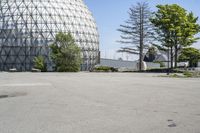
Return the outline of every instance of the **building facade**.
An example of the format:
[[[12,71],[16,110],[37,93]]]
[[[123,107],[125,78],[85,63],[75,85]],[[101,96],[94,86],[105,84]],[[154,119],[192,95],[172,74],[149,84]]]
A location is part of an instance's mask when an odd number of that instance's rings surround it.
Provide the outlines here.
[[[52,63],[50,56],[50,50],[49,45],[54,42],[55,36],[58,32],[71,33],[75,40],[77,45],[82,49],[82,54],[83,62],[82,67],[81,65],[82,70],[89,70],[93,65],[97,64],[99,53],[99,37],[96,24],[94,19],[91,13],[88,9],[83,0],[1,0],[0,3],[0,71],[7,71],[10,69],[15,68],[20,71],[30,71],[34,65],[33,61],[34,57],[41,55],[44,57],[49,70],[51,69]]]

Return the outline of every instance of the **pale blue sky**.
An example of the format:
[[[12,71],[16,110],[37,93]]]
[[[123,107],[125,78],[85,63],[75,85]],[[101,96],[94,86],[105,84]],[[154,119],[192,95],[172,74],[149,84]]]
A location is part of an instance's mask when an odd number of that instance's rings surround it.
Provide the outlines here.
[[[116,29],[118,29],[120,24],[124,24],[123,23],[127,18],[128,20],[128,16],[127,12],[130,7],[138,2],[141,2],[138,0],[84,0],[87,5],[92,12],[97,24],[100,36],[100,45],[101,55],[102,57],[111,58],[116,58],[116,59],[122,56],[126,59],[126,55],[118,54],[115,53],[116,50],[120,48],[121,45],[115,42],[121,38],[119,38],[120,34]],[[156,10],[156,5],[159,4],[178,4],[186,9],[186,10],[191,11],[197,16],[199,17],[199,24],[200,22],[200,0],[146,0],[151,8],[152,12]],[[129,56],[129,60],[133,60],[137,58],[138,57],[133,56]],[[195,47],[200,48],[200,40],[198,43],[194,45]]]

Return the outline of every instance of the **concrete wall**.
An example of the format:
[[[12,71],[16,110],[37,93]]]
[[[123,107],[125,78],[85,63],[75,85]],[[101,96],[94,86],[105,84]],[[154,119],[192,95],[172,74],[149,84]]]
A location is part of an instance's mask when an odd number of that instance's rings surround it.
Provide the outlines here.
[[[156,63],[146,62],[147,66],[147,69],[151,69],[160,68],[160,64],[158,63]]]
[[[189,63],[187,62],[178,62],[177,65],[179,67],[184,67],[186,63],[186,66],[189,66]],[[165,65],[165,67],[168,67],[168,63],[167,62],[163,62]],[[169,64],[169,67],[171,67],[171,61]],[[175,66],[175,63],[173,63],[173,66]]]
[[[124,61],[120,60],[106,59],[100,59],[100,64],[98,65],[103,66],[107,66],[116,68],[120,68],[124,67],[129,68],[136,68],[137,62],[133,61]]]
[[[137,68],[137,61],[125,61],[121,60],[105,59],[101,59],[100,62],[100,64],[98,65],[103,66],[107,66],[117,68],[127,68],[132,70],[136,70]],[[156,68],[160,68],[160,64],[158,63],[145,63],[147,64],[147,68],[150,69]]]

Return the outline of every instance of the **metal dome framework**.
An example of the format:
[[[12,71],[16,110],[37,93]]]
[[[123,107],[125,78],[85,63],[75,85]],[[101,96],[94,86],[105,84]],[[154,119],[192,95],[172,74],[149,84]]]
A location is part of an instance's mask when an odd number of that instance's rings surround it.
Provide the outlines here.
[[[52,65],[50,57],[50,52],[49,45],[54,42],[55,36],[58,32],[63,32],[65,33],[70,32],[74,37],[77,44],[82,50],[82,55],[83,59],[82,70],[88,70],[97,63],[99,55],[99,37],[96,25],[91,13],[86,6],[82,0],[1,0],[0,3],[0,70],[6,71],[12,68],[22,71],[28,71],[32,69],[33,65],[33,60],[35,56],[41,55],[45,57],[45,61],[49,69]]]

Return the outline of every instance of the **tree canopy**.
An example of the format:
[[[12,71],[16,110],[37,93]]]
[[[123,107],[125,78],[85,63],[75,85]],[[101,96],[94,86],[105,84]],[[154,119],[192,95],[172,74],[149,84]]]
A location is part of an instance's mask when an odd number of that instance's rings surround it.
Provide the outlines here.
[[[175,68],[177,65],[177,60],[179,51],[184,47],[190,46],[200,38],[195,37],[196,34],[200,31],[200,27],[198,23],[197,24],[198,17],[195,17],[193,13],[192,12],[188,13],[185,9],[176,4],[168,5],[169,4],[165,5],[159,5],[157,6],[158,10],[151,19],[151,21],[154,25],[158,34],[159,41],[161,42],[162,46],[170,48],[171,58],[171,64],[173,64],[174,59],[175,61]]]
[[[80,48],[76,45],[75,41],[70,33],[66,34],[61,32],[56,35],[55,42],[50,46],[52,51],[52,55],[51,55],[53,62],[54,62],[56,71],[63,72],[76,72],[80,70],[81,60],[81,52]]]
[[[190,48],[184,48],[181,52],[180,56],[179,57],[179,61],[188,61],[191,68],[192,67],[197,67],[198,61],[200,61],[200,50],[197,49],[192,47],[188,47]]]

